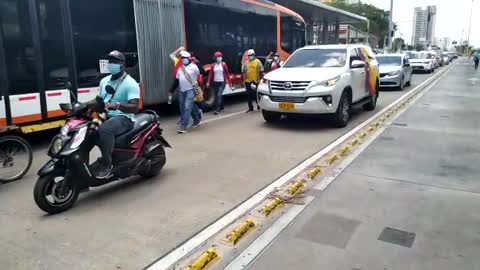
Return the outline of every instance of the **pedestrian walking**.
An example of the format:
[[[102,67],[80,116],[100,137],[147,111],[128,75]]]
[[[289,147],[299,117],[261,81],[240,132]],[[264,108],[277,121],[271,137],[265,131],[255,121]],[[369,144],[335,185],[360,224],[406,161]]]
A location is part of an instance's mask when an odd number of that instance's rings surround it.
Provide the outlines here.
[[[274,52],[270,52],[267,56],[266,59],[265,68],[266,72],[269,72],[278,69],[280,66],[280,56],[278,52],[272,53]],[[273,58],[272,56],[273,54]]]
[[[256,58],[255,52],[252,48],[247,51],[248,60],[243,64],[242,69],[244,80],[246,90],[248,98],[248,109],[246,112],[248,113],[253,111],[253,101],[255,101],[257,105],[257,109],[260,110],[256,96],[257,87],[258,87],[261,77],[264,68],[260,60]]]
[[[179,90],[179,103],[181,115],[180,126],[177,132],[181,134],[187,132],[190,117],[194,118],[192,128],[199,127],[201,119],[199,110],[194,103],[194,101],[196,94],[195,90],[198,86],[198,82],[197,80],[200,74],[200,71],[196,64],[192,62],[191,54],[183,50],[180,54],[180,61],[175,70],[175,80],[170,90],[171,94],[177,87]]]
[[[181,53],[186,51],[184,47],[181,46],[169,55],[173,62],[175,66],[174,71],[174,76],[176,79],[176,76],[183,65],[181,58]],[[190,53],[190,57],[192,62],[197,65],[198,70],[199,69],[200,73],[197,78],[198,85],[203,85],[202,76],[204,72],[203,68],[200,66],[200,62],[194,57],[192,53]],[[203,117],[203,113],[201,109],[201,104],[194,102],[194,105],[192,109],[192,114],[197,114],[200,121]],[[173,96],[177,87],[177,86],[170,88],[168,99],[168,104],[171,104],[173,100]],[[183,114],[184,105],[180,101],[178,104],[179,106],[180,118],[177,124],[181,124],[181,118]],[[177,100],[181,100],[178,94],[177,96]]]
[[[214,114],[216,115],[221,112],[224,108],[223,103],[223,91],[227,85],[232,85],[230,77],[229,70],[227,64],[223,60],[223,54],[220,52],[214,52],[214,62],[208,76],[207,83],[207,88],[212,87],[213,91],[214,99]]]
[[[477,51],[474,55],[475,70],[477,70],[479,65],[480,57],[480,51]]]

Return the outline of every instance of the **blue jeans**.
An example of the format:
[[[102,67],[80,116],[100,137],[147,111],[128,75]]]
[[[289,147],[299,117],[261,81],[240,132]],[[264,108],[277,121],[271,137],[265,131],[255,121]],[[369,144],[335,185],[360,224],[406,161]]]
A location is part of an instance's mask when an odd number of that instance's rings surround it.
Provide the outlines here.
[[[112,154],[115,142],[115,137],[125,133],[129,131],[133,128],[134,124],[130,119],[124,116],[115,116],[110,118],[101,125],[100,126],[98,132],[98,142],[97,144],[101,151],[102,157],[102,161],[107,165],[112,165]]]
[[[214,110],[218,112],[222,110],[223,108],[223,94],[225,87],[225,82],[213,82],[212,89],[213,87],[215,97],[214,106]]]
[[[192,89],[189,90],[185,91],[180,91],[179,94],[179,100],[181,115],[180,127],[185,130],[188,126],[190,115],[193,119],[195,125],[196,124],[200,122],[199,114],[200,115],[199,109],[194,103],[195,91]]]

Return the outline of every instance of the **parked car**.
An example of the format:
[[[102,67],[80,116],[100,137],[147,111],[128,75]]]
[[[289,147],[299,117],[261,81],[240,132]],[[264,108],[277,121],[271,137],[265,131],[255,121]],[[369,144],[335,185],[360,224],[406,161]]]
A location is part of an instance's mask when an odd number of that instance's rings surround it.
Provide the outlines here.
[[[435,54],[434,54],[427,52],[424,51],[420,52],[415,52],[411,53],[409,60],[410,63],[413,71],[423,71],[429,73],[430,73],[434,72],[435,66]]]
[[[379,69],[376,57],[369,46],[356,44],[354,45],[331,45],[309,46],[296,50],[288,59],[282,67],[265,75],[258,88],[258,99],[265,121],[270,122],[279,120],[283,115],[296,114],[316,114],[329,115],[338,127],[345,127],[350,119],[351,109],[353,105],[363,105],[364,110],[375,110],[378,95],[379,81]],[[370,95],[368,82],[374,82],[375,91]],[[362,51],[366,51],[368,55],[367,63],[362,60]],[[366,65],[370,65],[373,70],[367,72]],[[372,76],[367,78],[368,72]]]
[[[386,54],[384,55],[377,55],[377,60],[379,64],[380,76],[380,87],[397,87],[401,90],[403,90],[405,86],[410,86],[412,77],[412,68],[408,59],[405,54]]]

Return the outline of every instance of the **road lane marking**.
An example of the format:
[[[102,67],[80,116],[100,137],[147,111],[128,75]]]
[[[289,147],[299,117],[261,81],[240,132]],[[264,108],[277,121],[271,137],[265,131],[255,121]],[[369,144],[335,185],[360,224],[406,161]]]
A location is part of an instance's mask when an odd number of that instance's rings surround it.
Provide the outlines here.
[[[224,270],[233,270],[244,269],[248,267],[262,252],[273,241],[298,215],[302,213],[305,208],[312,202],[314,198],[313,196],[305,197],[305,203],[301,205],[294,205],[290,208],[288,212],[282,216],[261,235],[246,249],[227,266]]]
[[[400,104],[413,93],[419,89],[423,88],[428,84],[440,78],[441,75],[446,73],[448,68],[439,73],[435,74],[410,91],[401,96],[401,97],[371,117],[361,123],[319,151],[302,162],[257,193],[252,196],[235,208],[211,224],[170,252],[145,268],[148,270],[164,270],[168,269],[178,261],[191,253],[197,248],[223,229],[240,218],[257,205],[261,203],[269,194],[278,188],[282,187],[297,175],[305,170],[314,164],[324,156],[329,153],[355,134],[369,125],[375,120],[392,108]],[[234,116],[245,112],[239,112],[208,120],[204,122],[210,122]]]

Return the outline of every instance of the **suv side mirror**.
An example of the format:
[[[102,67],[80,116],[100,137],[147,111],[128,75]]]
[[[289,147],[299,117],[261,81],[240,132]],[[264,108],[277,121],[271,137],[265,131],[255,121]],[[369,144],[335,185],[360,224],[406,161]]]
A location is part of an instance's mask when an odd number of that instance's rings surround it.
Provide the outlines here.
[[[351,64],[351,69],[364,68],[365,66],[365,62],[358,60],[353,60]]]

